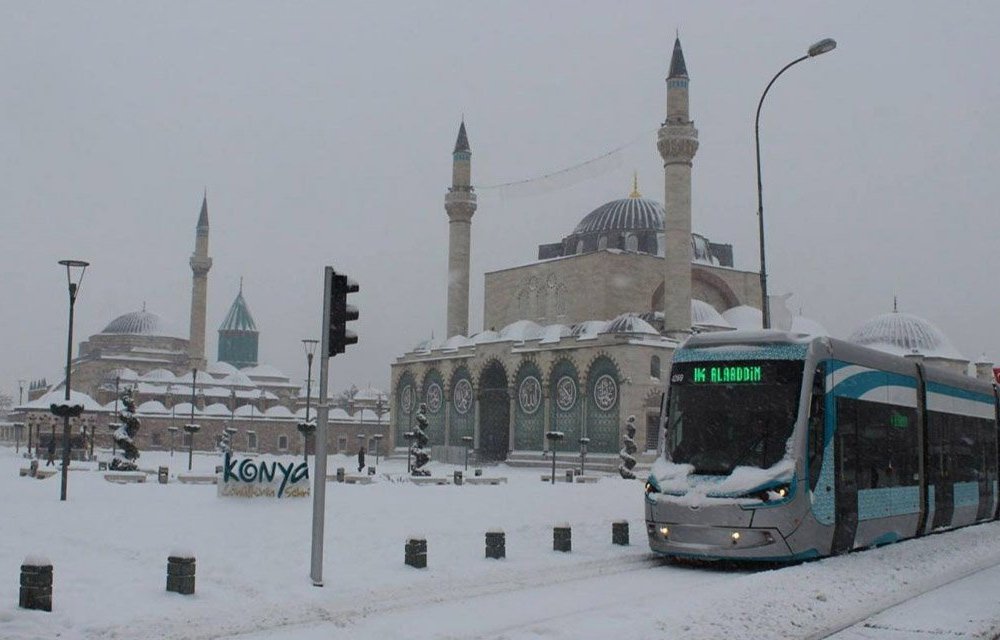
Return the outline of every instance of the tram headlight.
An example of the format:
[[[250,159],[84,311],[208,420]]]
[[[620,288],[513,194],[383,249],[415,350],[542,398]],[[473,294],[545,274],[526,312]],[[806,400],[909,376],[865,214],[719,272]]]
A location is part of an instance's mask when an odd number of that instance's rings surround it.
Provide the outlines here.
[[[660,534],[666,539],[669,535],[669,527],[665,526],[662,526],[659,530]]]
[[[736,531],[735,531],[731,533],[731,538],[733,545],[737,544],[741,536],[740,532]]]

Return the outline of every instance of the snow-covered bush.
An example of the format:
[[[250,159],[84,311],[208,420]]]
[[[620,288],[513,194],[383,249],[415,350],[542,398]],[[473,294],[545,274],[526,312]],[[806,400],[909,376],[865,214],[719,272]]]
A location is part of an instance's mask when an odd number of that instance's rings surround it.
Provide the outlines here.
[[[637,462],[634,455],[637,451],[637,446],[634,439],[636,431],[634,415],[630,415],[627,420],[626,429],[626,434],[623,440],[623,447],[619,455],[622,461],[619,467],[620,476],[626,479],[633,479],[636,477],[632,470],[635,466]]]
[[[427,405],[421,402],[416,417],[417,424],[413,432],[414,436],[410,449],[413,456],[413,462],[411,475],[416,476],[429,476],[431,471],[421,468],[428,463],[430,457],[426,447],[429,441],[426,431],[428,420],[426,416]]]
[[[140,427],[140,422],[135,414],[135,402],[132,395],[133,389],[127,386],[122,393],[120,399],[123,408],[119,413],[118,427],[113,434],[113,438],[120,451],[114,458],[109,466],[110,470],[127,471],[137,471],[138,467],[135,461],[141,456],[136,444],[136,437]]]

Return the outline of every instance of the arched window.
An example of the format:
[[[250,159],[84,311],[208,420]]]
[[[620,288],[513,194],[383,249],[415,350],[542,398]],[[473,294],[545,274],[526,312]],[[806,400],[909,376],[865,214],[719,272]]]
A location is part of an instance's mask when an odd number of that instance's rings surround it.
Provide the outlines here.
[[[650,364],[650,377],[659,379],[661,374],[661,361],[659,356],[655,355],[651,357]]]
[[[625,241],[625,250],[634,252],[638,251],[638,236],[634,234],[627,234]]]
[[[607,248],[608,242],[607,236],[601,235],[598,241],[598,250],[603,250]]]
[[[581,239],[577,241],[576,249],[576,253],[578,254],[582,254],[584,249],[584,243],[582,239]]]

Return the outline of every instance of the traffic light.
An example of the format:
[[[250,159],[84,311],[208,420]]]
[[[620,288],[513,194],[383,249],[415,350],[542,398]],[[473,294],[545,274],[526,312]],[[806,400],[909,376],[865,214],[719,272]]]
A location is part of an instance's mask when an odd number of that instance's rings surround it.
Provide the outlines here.
[[[329,338],[328,356],[332,357],[340,353],[345,353],[345,346],[356,344],[358,340],[357,334],[347,328],[347,322],[359,319],[358,309],[352,305],[347,304],[347,294],[360,291],[357,283],[344,274],[337,274],[334,270],[332,277],[330,296]]]

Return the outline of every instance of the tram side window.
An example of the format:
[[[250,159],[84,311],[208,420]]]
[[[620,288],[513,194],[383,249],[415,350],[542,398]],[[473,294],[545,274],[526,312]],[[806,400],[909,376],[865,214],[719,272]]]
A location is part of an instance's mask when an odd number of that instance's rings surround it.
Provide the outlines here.
[[[974,482],[978,480],[978,455],[976,451],[978,439],[976,419],[970,416],[956,415],[949,415],[953,470],[953,482]]]
[[[809,485],[811,489],[815,490],[819,477],[822,462],[824,446],[825,406],[825,364],[821,363],[816,369],[814,373],[810,405],[808,435],[808,455]]]
[[[982,445],[980,449],[983,459],[982,463],[983,467],[986,471],[986,479],[991,482],[998,480],[997,457],[997,438],[996,423],[991,420],[982,419],[978,421]]]
[[[951,467],[950,438],[948,428],[948,415],[937,412],[928,412],[928,437],[929,441],[928,450],[929,455],[928,480],[929,484],[939,484],[952,481],[951,476]]]
[[[911,408],[864,401],[852,400],[856,411],[859,455],[858,472],[858,489],[869,489],[916,485],[918,481],[918,445],[916,427],[916,411]]]

